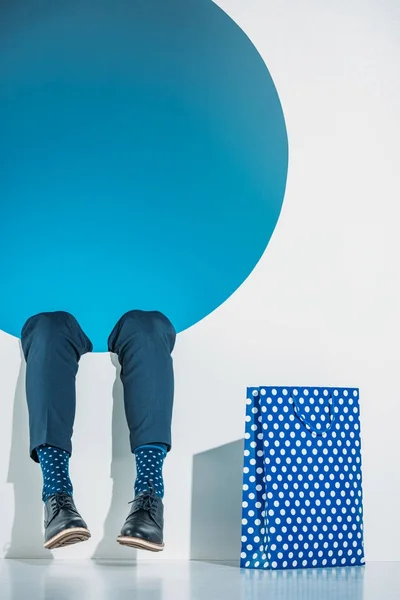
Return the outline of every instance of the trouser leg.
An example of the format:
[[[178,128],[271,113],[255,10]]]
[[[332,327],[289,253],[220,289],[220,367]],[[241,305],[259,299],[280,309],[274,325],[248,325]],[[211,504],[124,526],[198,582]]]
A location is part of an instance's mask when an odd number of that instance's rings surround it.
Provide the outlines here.
[[[154,443],[163,443],[170,449],[171,445],[171,427],[174,391],[174,374],[171,354],[175,344],[176,332],[170,321],[162,313],[134,310],[123,315],[114,328],[109,338],[109,350],[117,354],[121,367],[121,378],[124,389],[124,400],[126,416],[130,433],[130,440],[132,452],[139,446]]]
[[[62,311],[37,314],[30,318],[24,326],[21,334],[22,346],[27,365],[26,376],[26,392],[28,405],[30,436],[30,451],[32,459],[38,462],[36,448],[43,445],[49,445],[67,451],[70,455],[72,451],[71,441],[75,414],[76,400],[75,380],[81,355],[92,350],[92,344],[72,315]]]

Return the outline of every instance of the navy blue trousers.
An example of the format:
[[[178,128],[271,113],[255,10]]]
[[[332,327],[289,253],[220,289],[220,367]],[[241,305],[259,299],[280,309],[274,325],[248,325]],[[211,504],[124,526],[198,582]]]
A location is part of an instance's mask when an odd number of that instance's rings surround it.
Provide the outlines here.
[[[30,441],[30,451],[32,459],[38,462],[36,448],[45,444],[60,448],[72,454],[72,437],[76,405],[76,394],[75,381],[80,357],[93,349],[92,343],[71,314],[60,311],[43,313],[33,316],[25,323],[21,334],[22,346],[27,365],[26,378],[26,391],[29,415]],[[174,388],[173,364],[171,354],[175,343],[176,333],[170,321],[162,313],[133,310],[123,315],[115,326],[108,339],[109,351],[117,354],[121,367],[121,379],[123,384],[125,412],[130,433],[130,441],[132,452],[139,446],[151,443],[162,443],[171,448],[171,428]]]

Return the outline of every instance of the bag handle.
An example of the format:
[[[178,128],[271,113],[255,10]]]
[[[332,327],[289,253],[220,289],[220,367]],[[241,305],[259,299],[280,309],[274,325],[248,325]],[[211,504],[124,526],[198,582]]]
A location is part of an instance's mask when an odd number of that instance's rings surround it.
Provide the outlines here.
[[[333,398],[331,394],[325,397],[329,400],[329,427],[326,427],[324,430],[316,428],[312,420],[302,415],[298,404],[297,397],[293,393],[289,396],[293,399],[293,410],[296,417],[303,425],[307,430],[315,434],[319,437],[321,437],[325,434],[331,429],[336,417],[333,404]]]

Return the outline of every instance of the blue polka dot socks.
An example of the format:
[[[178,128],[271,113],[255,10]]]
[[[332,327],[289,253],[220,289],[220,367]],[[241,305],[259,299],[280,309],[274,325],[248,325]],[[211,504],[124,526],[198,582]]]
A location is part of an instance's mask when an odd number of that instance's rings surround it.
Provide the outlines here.
[[[41,446],[36,449],[43,475],[43,486],[42,499],[45,503],[49,497],[56,493],[63,493],[72,496],[73,492],[72,484],[69,475],[69,460],[70,456],[68,452],[51,446]]]
[[[145,491],[148,491],[150,486],[153,487],[155,494],[161,498],[164,498],[164,485],[162,472],[164,460],[167,453],[167,447],[162,444],[151,444],[136,448],[135,452],[137,475],[134,488],[135,496]]]
[[[43,475],[43,487],[42,498],[44,502],[51,496],[56,493],[64,493],[72,497],[73,491],[72,483],[69,476],[69,460],[70,456],[66,451],[50,446],[42,446],[36,449]],[[156,495],[163,499],[164,495],[164,485],[162,472],[164,460],[167,453],[167,447],[162,444],[153,444],[139,447],[135,451],[137,474],[134,489],[136,495],[142,492],[147,491],[152,487]]]

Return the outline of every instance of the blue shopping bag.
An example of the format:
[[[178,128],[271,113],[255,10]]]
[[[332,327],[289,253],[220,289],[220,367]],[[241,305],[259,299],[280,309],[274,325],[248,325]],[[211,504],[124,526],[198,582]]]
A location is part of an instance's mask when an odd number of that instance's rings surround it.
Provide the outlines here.
[[[247,399],[243,488],[241,567],[265,569],[290,569],[364,565],[361,451],[358,389],[347,388],[264,387],[248,388]]]

